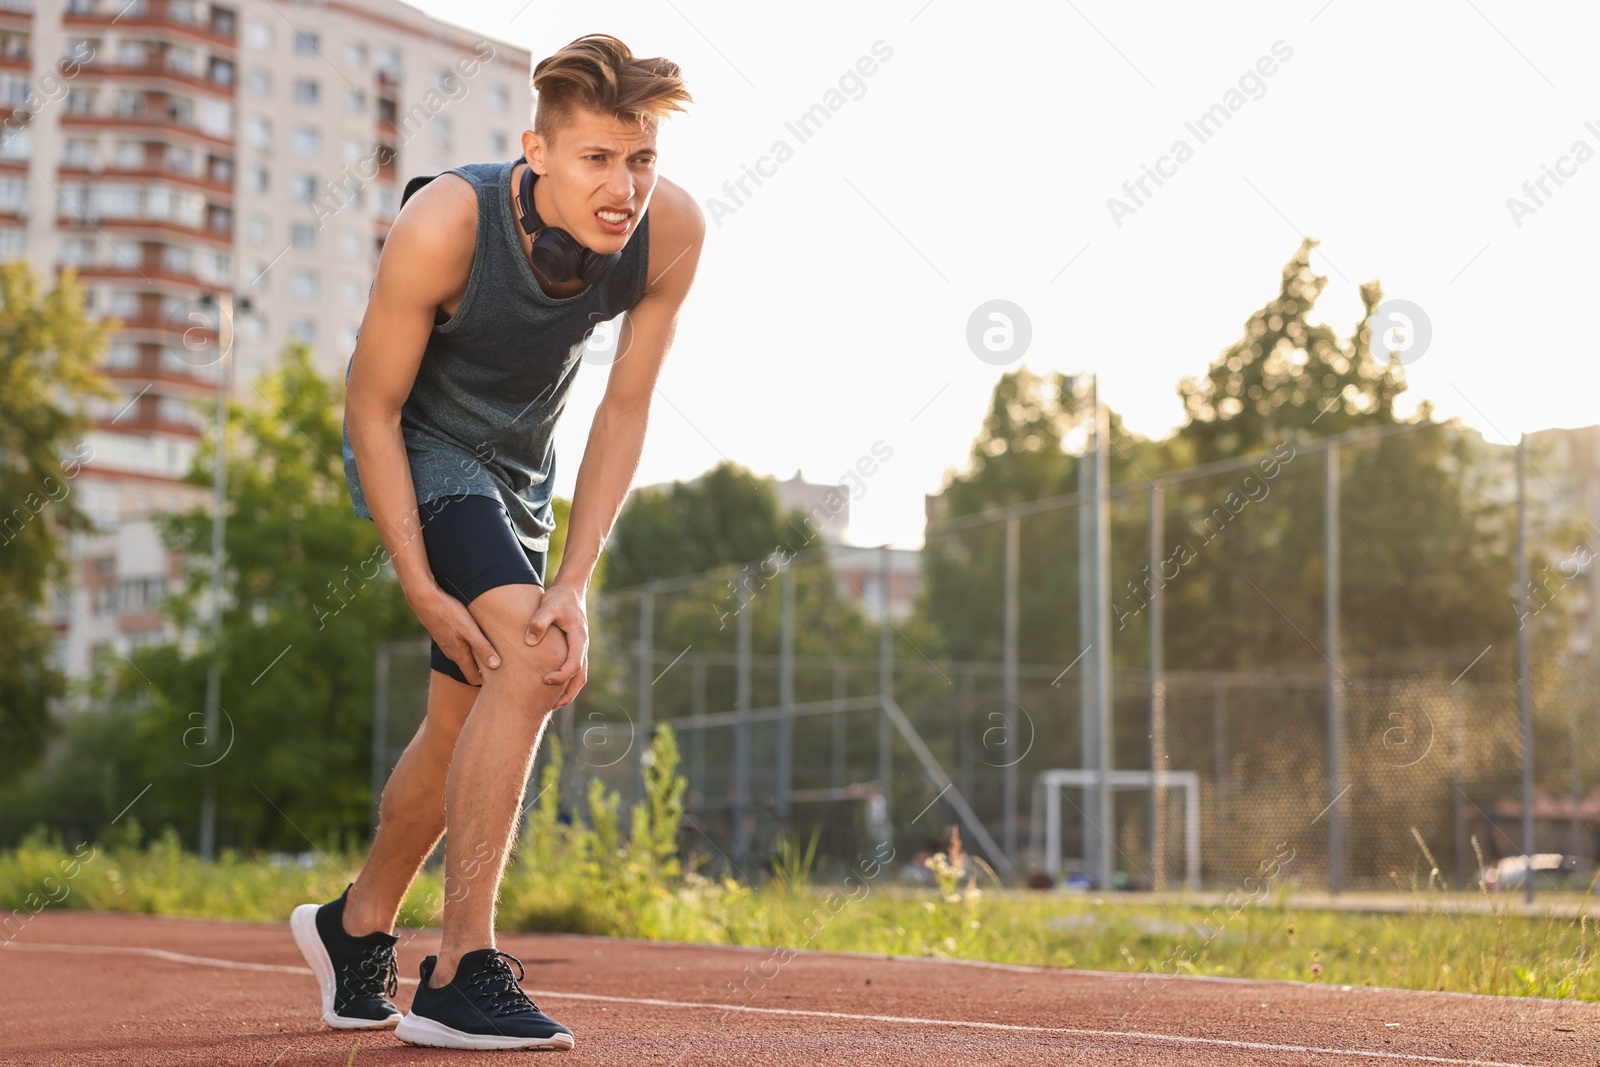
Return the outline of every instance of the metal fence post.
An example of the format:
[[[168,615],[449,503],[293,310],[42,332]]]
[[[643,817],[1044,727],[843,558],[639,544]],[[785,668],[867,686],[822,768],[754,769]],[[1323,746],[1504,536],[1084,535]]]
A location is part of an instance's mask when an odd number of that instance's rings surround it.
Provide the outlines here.
[[[749,715],[751,708],[751,633],[752,609],[747,599],[741,603],[736,624],[736,709],[734,767],[734,818],[732,850],[737,860],[746,858],[750,841],[751,789],[751,741]]]
[[[1153,481],[1150,488],[1149,575],[1149,628],[1151,791],[1151,838],[1153,887],[1157,892],[1165,889],[1166,861],[1166,796],[1164,776],[1167,762],[1166,741],[1166,688],[1164,678],[1163,618],[1164,604],[1161,562],[1164,545],[1164,502],[1162,484]]]
[[[1017,836],[1016,813],[1019,756],[1012,750],[1017,743],[1018,722],[1017,711],[1018,683],[1019,597],[1020,517],[1012,512],[1005,519],[1004,575],[1003,582],[1003,685],[1004,715],[1007,760],[1003,766],[1003,849],[1008,860],[1015,867],[1017,863]]]
[[[889,603],[889,584],[891,573],[890,546],[886,543],[879,548],[880,572],[880,586],[883,600],[880,616],[880,640],[878,674],[878,687],[880,700],[893,699],[893,648],[892,631],[888,613]],[[880,704],[878,720],[878,782],[883,801],[885,825],[892,825],[892,726],[886,709]]]
[[[1097,374],[1094,381],[1095,453],[1094,535],[1095,581],[1094,585],[1095,647],[1091,659],[1095,666],[1098,792],[1096,807],[1102,828],[1097,881],[1102,891],[1108,891],[1113,887],[1116,825],[1111,776],[1114,767],[1113,716],[1114,702],[1110,637],[1110,518],[1109,479],[1110,430],[1108,414],[1099,397],[1099,384]]]
[[[1469,843],[1465,802],[1465,727],[1462,700],[1452,691],[1449,698],[1452,718],[1452,780],[1453,792],[1451,804],[1453,814],[1456,861],[1456,884],[1458,888],[1466,888],[1477,880],[1468,876],[1467,859],[1469,852]]]
[[[1339,509],[1340,477],[1338,444],[1330,441],[1325,452],[1325,640],[1328,665],[1326,677],[1327,735],[1327,779],[1329,802],[1329,889],[1334,896],[1341,892],[1343,880],[1345,827],[1341,800],[1344,789],[1342,782],[1343,771],[1344,713],[1339,663],[1339,596],[1340,574]]]
[[[641,798],[645,795],[644,779],[646,754],[651,744],[652,720],[654,591],[648,588],[641,592],[639,606],[637,661],[636,760],[636,780]]]
[[[702,803],[707,793],[707,784],[705,776],[705,745],[707,729],[702,725],[697,725],[692,731],[690,742],[690,783],[701,793]],[[703,656],[696,654],[692,662],[691,686],[691,714],[697,722],[704,719],[706,712],[706,664]]]
[[[957,772],[960,790],[969,800],[975,797],[975,747],[973,743],[971,716],[974,709],[974,668],[969,664],[962,667],[958,710],[957,749]]]
[[[779,699],[779,710],[777,740],[777,775],[775,805],[781,830],[787,833],[792,771],[792,733],[791,712],[794,701],[795,671],[795,637],[794,614],[795,587],[793,558],[788,557],[781,560]]]
[[[1095,640],[1094,589],[1094,511],[1091,503],[1095,478],[1095,462],[1092,446],[1087,446],[1079,462],[1078,528],[1078,566],[1079,648],[1072,653],[1079,662],[1080,724],[1081,767],[1086,770],[1095,768],[1099,749],[1096,716],[1095,661],[1086,655]],[[1098,870],[1097,853],[1099,842],[1096,836],[1098,790],[1087,788],[1082,792],[1082,858],[1086,874]]]
[[[1527,626],[1528,610],[1528,523],[1526,493],[1526,435],[1520,438],[1516,451],[1516,554],[1517,590],[1516,607],[1519,623],[1517,638],[1518,680],[1517,689],[1521,736],[1521,766],[1522,832],[1525,867],[1525,900],[1533,903],[1535,890],[1532,863],[1535,848],[1532,797],[1533,730],[1532,725],[1529,630]]]
[[[841,788],[845,785],[846,755],[846,713],[836,707],[830,716],[830,757],[831,785],[836,788]],[[845,666],[842,661],[835,659],[832,665],[832,698],[842,703],[847,693]]]
[[[1213,689],[1213,732],[1216,820],[1218,846],[1214,874],[1218,876],[1225,874],[1228,865],[1231,762],[1228,719],[1228,687],[1226,683],[1216,682]]]

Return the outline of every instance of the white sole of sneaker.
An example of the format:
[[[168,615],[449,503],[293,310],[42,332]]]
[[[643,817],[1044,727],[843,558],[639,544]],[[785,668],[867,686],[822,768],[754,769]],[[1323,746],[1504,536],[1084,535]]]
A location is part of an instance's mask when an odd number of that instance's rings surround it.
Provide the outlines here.
[[[405,1043],[422,1046],[469,1050],[537,1049],[555,1050],[571,1050],[575,1043],[573,1037],[567,1034],[557,1034],[545,1039],[469,1034],[417,1015],[413,1012],[405,1015],[395,1030],[395,1036]]]
[[[316,928],[316,915],[319,906],[315,904],[303,904],[295,908],[291,914],[290,925],[295,942],[317,979],[321,990],[322,1019],[328,1026],[338,1029],[394,1029],[402,1016],[393,1015],[383,1020],[374,1020],[342,1017],[333,1012],[336,988],[334,968]]]

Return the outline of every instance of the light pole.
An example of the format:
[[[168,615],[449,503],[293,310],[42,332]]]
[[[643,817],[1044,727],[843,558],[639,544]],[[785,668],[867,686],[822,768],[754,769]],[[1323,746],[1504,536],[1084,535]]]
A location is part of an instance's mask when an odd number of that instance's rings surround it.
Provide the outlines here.
[[[232,292],[224,291],[215,294],[207,292],[201,299],[202,307],[219,309],[218,341],[220,353],[217,363],[214,422],[213,512],[211,558],[211,660],[208,671],[205,704],[205,743],[208,754],[219,730],[223,609],[223,589],[225,573],[226,440],[227,403],[232,366],[235,302]],[[215,762],[207,765],[207,777],[203,794],[198,849],[203,860],[215,859],[216,807]],[[251,304],[246,300],[239,303],[248,312]]]

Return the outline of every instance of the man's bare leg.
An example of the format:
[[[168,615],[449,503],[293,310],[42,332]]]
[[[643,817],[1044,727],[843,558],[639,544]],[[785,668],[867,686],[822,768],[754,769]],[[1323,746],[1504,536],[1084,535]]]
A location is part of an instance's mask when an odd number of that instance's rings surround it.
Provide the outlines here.
[[[550,714],[565,686],[544,683],[543,677],[563,665],[568,649],[565,634],[552,627],[537,645],[524,644],[527,625],[542,599],[543,589],[532,585],[508,585],[494,588],[477,597],[468,607],[501,657],[501,667],[485,673],[485,682],[456,742],[446,781],[445,806],[449,834],[446,846],[443,940],[429,984],[436,988],[450,983],[465,952],[495,946],[494,916],[497,891],[519,819],[528,774]]]
[[[392,932],[403,899],[416,874],[433,851],[445,829],[445,788],[450,759],[460,733],[480,690],[437,671],[430,671],[428,702],[425,719],[397,763],[382,793],[377,833],[365,864],[348,894],[342,916],[345,932],[358,937],[375,931]]]

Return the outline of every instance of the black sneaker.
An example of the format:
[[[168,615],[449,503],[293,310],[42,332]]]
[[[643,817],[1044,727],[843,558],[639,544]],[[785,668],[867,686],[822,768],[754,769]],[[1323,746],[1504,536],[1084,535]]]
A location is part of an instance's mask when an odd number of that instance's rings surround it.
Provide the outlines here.
[[[396,1037],[409,1044],[460,1049],[542,1049],[567,1050],[575,1047],[572,1031],[542,1013],[518,984],[525,975],[519,959],[487,947],[464,954],[451,983],[436,989],[428,985],[437,960],[433,955],[421,961],[421,981],[408,1012],[395,1030]],[[517,964],[517,975],[513,975],[508,960]]]
[[[397,994],[398,970],[394,947],[398,937],[378,931],[357,938],[344,932],[342,914],[349,887],[337,900],[322,905],[306,904],[294,908],[290,922],[294,940],[320,983],[323,1021],[337,1029],[383,1029],[396,1027],[402,1017],[400,1011],[389,999]]]

